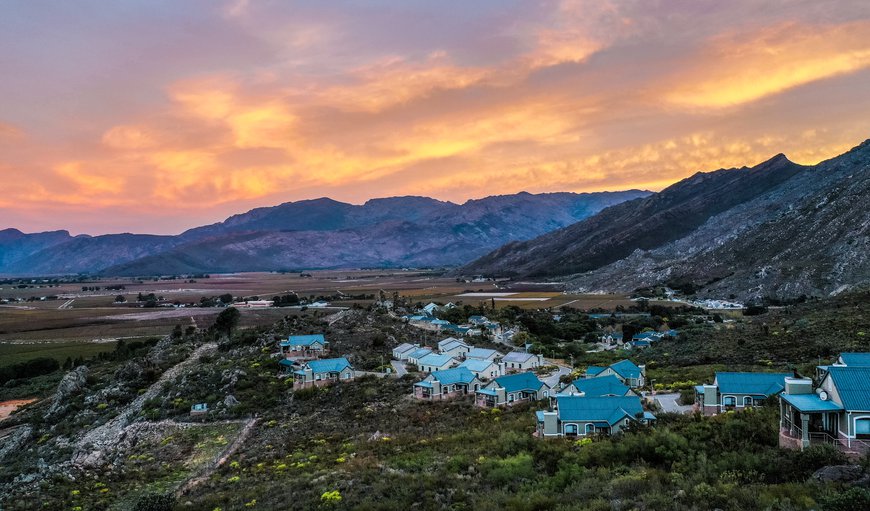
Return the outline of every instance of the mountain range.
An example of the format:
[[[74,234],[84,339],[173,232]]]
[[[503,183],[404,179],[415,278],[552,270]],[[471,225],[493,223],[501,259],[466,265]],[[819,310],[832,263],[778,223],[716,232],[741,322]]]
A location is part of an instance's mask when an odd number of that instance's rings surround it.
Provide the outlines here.
[[[831,295],[870,282],[870,140],[844,154],[813,166],[798,165],[780,154],[752,168],[723,169],[707,173],[698,173],[655,194],[618,204],[575,224],[529,240],[510,243],[463,267],[458,273],[477,273],[524,278],[561,277],[568,289],[580,292],[631,291],[646,287],[666,285],[710,297],[756,300],[764,298],[793,299],[803,295],[814,296]]]
[[[324,268],[453,266],[466,263],[510,241],[529,239],[584,219],[611,205],[649,195],[646,191],[630,190],[622,192],[519,194],[488,197],[459,204],[422,197],[395,197],[370,200],[362,205],[349,204],[326,198],[293,202],[257,209],[231,217],[222,222],[192,229],[176,236],[125,234],[71,236],[67,231],[26,234],[14,229],[0,230],[0,274],[14,275],[97,274],[124,276]]]

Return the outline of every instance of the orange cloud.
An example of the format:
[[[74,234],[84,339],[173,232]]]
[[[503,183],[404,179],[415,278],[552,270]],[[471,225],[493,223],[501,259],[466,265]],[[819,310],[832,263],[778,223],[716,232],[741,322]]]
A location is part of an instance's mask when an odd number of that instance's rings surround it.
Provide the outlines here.
[[[715,38],[706,49],[695,57],[696,61],[689,64],[688,71],[675,75],[671,90],[665,95],[669,101],[683,106],[717,108],[733,106],[752,101],[818,80],[849,73],[870,67],[870,21],[857,21],[840,25],[812,26],[793,23],[786,23],[764,29],[754,34],[736,32]]]

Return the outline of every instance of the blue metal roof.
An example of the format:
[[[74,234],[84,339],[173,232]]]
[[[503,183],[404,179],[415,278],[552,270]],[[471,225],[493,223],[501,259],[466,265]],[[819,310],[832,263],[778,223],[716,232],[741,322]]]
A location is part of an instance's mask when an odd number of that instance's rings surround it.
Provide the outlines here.
[[[716,383],[721,394],[737,394],[770,396],[781,392],[784,388],[784,378],[794,376],[790,373],[766,373],[744,372],[717,372],[715,376]]]
[[[483,394],[493,396],[497,396],[497,394],[495,390],[487,389],[480,389],[476,392]]]
[[[494,380],[499,386],[504,388],[507,393],[527,390],[532,391],[538,391],[543,384],[533,372],[523,372],[499,377]]]
[[[466,368],[462,367],[458,367],[449,369],[431,372],[432,379],[439,381],[443,385],[449,385],[459,383],[468,384],[476,378],[476,375]]]
[[[624,378],[631,378],[636,379],[641,376],[641,371],[639,367],[631,361],[626,359],[610,365],[609,367]]]
[[[309,346],[315,343],[325,344],[326,342],[323,334],[313,334],[311,335],[293,335],[289,336],[288,340],[281,343],[282,346]]]
[[[704,393],[704,387],[703,385],[699,385],[694,387],[696,393],[700,395],[703,395]]]
[[[838,411],[843,410],[843,407],[829,400],[821,400],[817,394],[813,393],[811,394],[781,394],[781,398],[802,412],[817,412]]]
[[[843,367],[831,366],[828,371],[828,375],[832,380],[844,408],[849,411],[870,411],[870,367]]]
[[[598,374],[605,370],[605,368],[604,367],[596,366],[588,366],[586,370],[586,374],[590,376],[593,376]]]
[[[471,371],[478,372],[486,370],[494,364],[493,360],[483,359],[467,359],[458,366],[469,369]]]
[[[870,367],[870,353],[860,352],[848,352],[840,354],[840,357],[845,365],[851,367]]]
[[[339,358],[327,359],[309,361],[305,365],[315,373],[338,372],[347,367],[351,367],[349,362],[344,356]]]
[[[408,358],[418,359],[432,353],[432,350],[428,348],[420,348],[408,354]]]
[[[291,367],[294,365],[294,361],[284,358],[279,361],[279,364],[282,365],[289,367]]]
[[[636,396],[620,397],[592,397],[570,396],[556,396],[559,419],[563,421],[592,422],[600,421],[612,426],[626,416],[633,418],[643,413],[640,398]]]
[[[583,379],[578,379],[572,383],[577,390],[584,393],[588,397],[595,397],[611,395],[614,396],[623,396],[630,392],[629,387],[625,386],[618,378],[612,375],[602,377]]]
[[[453,360],[452,356],[432,353],[420,358],[417,362],[418,365],[429,365],[439,367],[446,365],[452,362]]]
[[[539,410],[539,411],[534,412],[536,413],[537,422],[544,422],[544,412]]]
[[[644,419],[651,420],[655,420],[657,419],[655,415],[653,413],[646,411],[644,411],[643,415]]]

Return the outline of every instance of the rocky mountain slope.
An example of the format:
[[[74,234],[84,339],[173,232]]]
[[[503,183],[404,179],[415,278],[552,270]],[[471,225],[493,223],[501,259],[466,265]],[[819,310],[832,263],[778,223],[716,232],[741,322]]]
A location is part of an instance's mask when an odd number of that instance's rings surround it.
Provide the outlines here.
[[[223,222],[190,230],[177,236],[156,236],[127,234],[71,237],[66,231],[27,235],[14,230],[0,232],[0,274],[31,275],[82,273],[101,273],[115,275],[137,275],[229,271],[264,271],[297,268],[434,266],[462,264],[512,240],[528,239],[583,219],[611,205],[644,196],[650,192],[630,191],[581,194],[567,193],[534,194],[524,193],[473,200],[460,205],[422,197],[397,197],[371,200],[362,205],[347,204],[325,198],[287,203],[269,208],[260,208],[230,218]]]
[[[629,291],[643,287],[665,284],[710,296],[755,299],[767,297],[786,299],[806,295],[826,295],[870,282],[870,262],[867,255],[870,220],[870,177],[870,140],[843,155],[811,167],[799,166],[781,154],[755,167],[699,173],[652,196],[620,204],[576,224],[528,241],[507,245],[464,267],[462,272],[522,276],[568,276],[568,287],[580,291]]]

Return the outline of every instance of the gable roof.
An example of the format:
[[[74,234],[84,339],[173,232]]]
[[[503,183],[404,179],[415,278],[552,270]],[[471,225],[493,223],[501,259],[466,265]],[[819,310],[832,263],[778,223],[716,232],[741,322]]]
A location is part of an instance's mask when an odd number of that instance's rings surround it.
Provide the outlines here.
[[[870,367],[870,353],[856,352],[848,352],[846,353],[841,353],[840,358],[843,362],[843,364],[849,367]]]
[[[544,383],[540,381],[534,373],[530,372],[524,372],[498,377],[494,381],[499,387],[503,387],[507,393],[527,390],[538,391]]]
[[[339,372],[345,368],[351,366],[348,360],[344,357],[339,358],[315,360],[307,362],[305,365],[306,366],[316,373],[333,372]]]
[[[503,359],[504,362],[510,362],[523,363],[538,356],[527,352],[512,351],[504,356]]]
[[[417,346],[415,346],[409,343],[402,343],[394,348],[393,351],[396,352],[401,353],[403,354],[412,350],[417,349]]]
[[[556,396],[556,400],[559,420],[566,421],[605,422],[611,426],[627,416],[633,418],[644,413],[639,396],[610,397]]]
[[[457,368],[435,371],[431,373],[432,380],[437,380],[443,385],[448,385],[458,383],[462,383],[467,384],[473,381],[477,376],[467,368],[463,367],[457,367]]]
[[[586,370],[586,374],[589,376],[594,376],[600,373],[606,369],[604,367],[596,366],[588,366]]]
[[[325,344],[326,342],[323,334],[312,334],[310,335],[293,335],[289,336],[288,340],[281,343],[282,346],[309,346],[315,343]]]
[[[586,379],[578,379],[572,383],[577,390],[584,393],[586,397],[615,396],[624,396],[631,390],[625,385],[615,376],[611,375]]]
[[[450,363],[454,360],[451,356],[447,355],[438,354],[430,353],[418,359],[418,365],[427,365],[436,366],[440,367]]]
[[[467,368],[472,371],[477,372],[483,371],[487,369],[495,364],[492,360],[486,359],[467,359],[461,363],[459,367]]]
[[[827,378],[831,378],[839,396],[844,408],[850,411],[870,411],[870,367],[843,367],[833,366],[829,368]]]
[[[610,365],[609,368],[610,368],[619,375],[624,378],[629,378],[636,379],[641,377],[641,369],[635,364],[629,360],[625,359]]]
[[[715,375],[715,382],[718,387],[720,394],[738,394],[761,395],[769,396],[781,392],[784,388],[784,378],[794,376],[790,373],[765,373],[743,372],[717,372]]]
[[[408,357],[411,358],[418,359],[432,353],[432,350],[428,348],[420,348],[408,354]]]
[[[501,356],[501,353],[493,349],[478,348],[476,347],[470,350],[466,355],[466,358],[481,359],[486,359],[492,357],[493,355],[497,356]]]
[[[461,340],[453,338],[449,338],[439,342],[438,346],[440,351],[449,351],[459,347],[470,348],[467,344]]]

